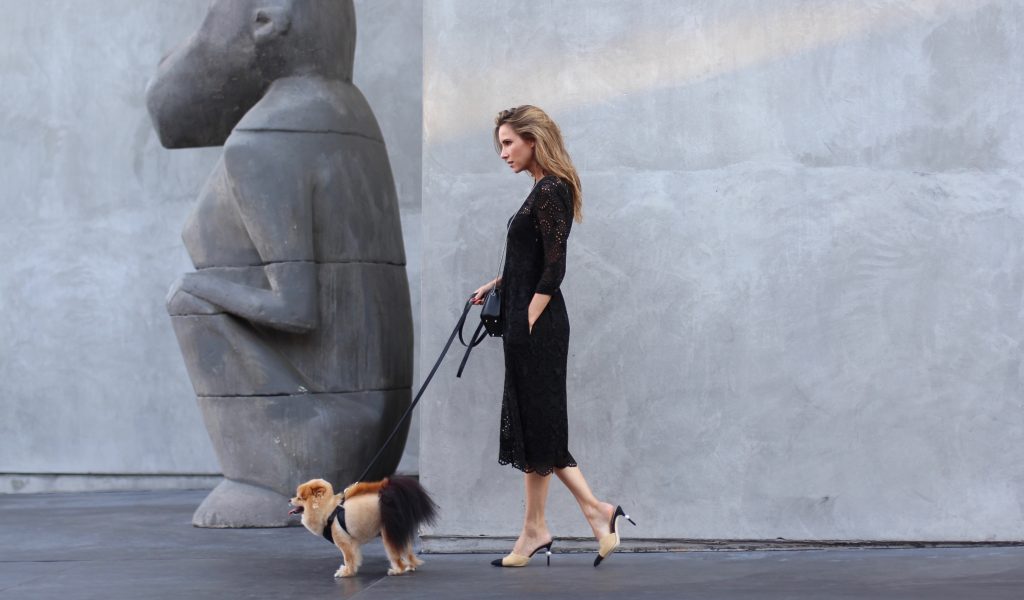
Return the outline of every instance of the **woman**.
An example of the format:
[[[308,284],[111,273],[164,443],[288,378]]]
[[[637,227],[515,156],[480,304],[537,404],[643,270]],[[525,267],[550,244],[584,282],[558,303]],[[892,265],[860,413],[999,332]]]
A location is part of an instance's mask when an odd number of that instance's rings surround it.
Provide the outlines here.
[[[509,220],[506,244],[506,260],[502,275],[477,289],[472,300],[479,305],[494,286],[500,283],[504,329],[505,379],[501,416],[499,462],[524,471],[526,510],[523,528],[510,554],[491,563],[503,567],[524,567],[536,552],[546,549],[549,565],[552,537],[545,520],[545,505],[552,471],[564,483],[576,499],[600,546],[595,567],[620,545],[616,522],[619,516],[629,517],[620,508],[595,498],[567,446],[566,373],[569,333],[569,324],[565,303],[559,287],[565,271],[566,245],[572,222],[582,220],[582,200],[579,177],[564,146],[559,127],[539,108],[527,105],[500,112],[495,122],[494,141],[501,158],[517,173],[528,172],[535,184],[518,212]]]

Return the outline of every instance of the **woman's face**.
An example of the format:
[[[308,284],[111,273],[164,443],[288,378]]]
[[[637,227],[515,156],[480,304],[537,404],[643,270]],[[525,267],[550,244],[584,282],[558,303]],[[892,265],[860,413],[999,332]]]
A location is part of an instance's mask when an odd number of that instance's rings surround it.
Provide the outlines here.
[[[501,158],[511,167],[516,174],[531,168],[534,157],[533,142],[528,141],[521,137],[507,124],[502,124],[498,131],[498,137],[501,148]]]

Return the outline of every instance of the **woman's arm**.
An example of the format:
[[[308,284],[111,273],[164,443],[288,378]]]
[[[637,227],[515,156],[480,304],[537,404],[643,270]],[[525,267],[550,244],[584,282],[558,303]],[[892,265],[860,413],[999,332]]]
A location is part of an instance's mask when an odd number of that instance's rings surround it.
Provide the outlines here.
[[[559,288],[565,273],[567,243],[572,217],[569,207],[557,188],[561,183],[550,180],[542,183],[534,204],[534,215],[543,245],[544,267],[528,309],[528,320],[531,333],[534,324],[546,308],[552,296]]]
[[[563,185],[555,180],[543,181],[537,193],[532,213],[539,232],[543,248],[543,268],[535,290],[537,294],[552,295],[558,290],[564,276],[566,267],[567,239],[570,231],[572,218],[571,209],[557,187]]]

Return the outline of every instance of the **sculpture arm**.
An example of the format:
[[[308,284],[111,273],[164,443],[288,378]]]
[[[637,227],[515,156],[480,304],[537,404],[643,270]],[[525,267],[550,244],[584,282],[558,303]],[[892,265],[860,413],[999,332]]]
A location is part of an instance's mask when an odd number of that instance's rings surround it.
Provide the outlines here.
[[[185,274],[180,289],[222,308],[226,312],[272,328],[295,333],[302,333],[315,329],[317,322],[316,264],[312,262],[288,262],[266,265],[264,269],[272,289],[257,288],[230,281],[211,272],[201,271]]]
[[[231,313],[259,324],[290,332],[306,332],[316,328],[318,319],[317,269],[313,251],[312,177],[299,159],[294,145],[299,142],[282,134],[262,132],[235,132],[225,150],[224,162],[244,226],[263,263],[263,270],[271,289],[250,286],[223,278],[215,271],[190,273],[185,276],[182,289]]]

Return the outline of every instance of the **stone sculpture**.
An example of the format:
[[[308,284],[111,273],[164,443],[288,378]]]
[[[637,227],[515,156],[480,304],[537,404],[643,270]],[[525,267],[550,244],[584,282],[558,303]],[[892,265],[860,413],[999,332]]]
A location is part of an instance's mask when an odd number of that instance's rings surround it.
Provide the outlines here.
[[[221,145],[226,148],[184,227],[183,240],[197,270],[180,277],[168,293],[167,306],[208,431],[226,479],[198,507],[192,523],[207,527],[282,526],[292,524],[287,515],[287,499],[297,483],[320,476],[343,486],[357,477],[411,402],[412,320],[402,235],[395,189],[383,139],[369,104],[352,82],[356,18],[351,0],[214,0],[198,32],[164,59],[147,90],[147,105],[162,144],[169,149]],[[404,430],[368,477],[380,478],[395,470],[404,446]]]

